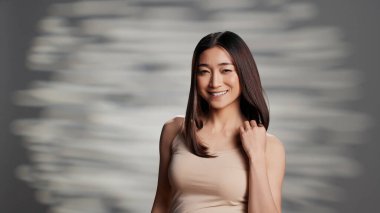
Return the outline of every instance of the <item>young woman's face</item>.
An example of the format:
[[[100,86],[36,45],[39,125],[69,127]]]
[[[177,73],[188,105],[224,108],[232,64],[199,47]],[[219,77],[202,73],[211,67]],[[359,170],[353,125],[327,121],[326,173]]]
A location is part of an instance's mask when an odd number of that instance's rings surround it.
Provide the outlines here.
[[[236,70],[233,64],[232,59],[226,50],[220,47],[216,46],[206,50],[200,55],[198,68],[196,72],[197,87],[198,93],[203,99],[207,101],[210,107],[217,109],[221,109],[233,103],[238,103],[238,98],[241,92],[239,82],[239,78]]]

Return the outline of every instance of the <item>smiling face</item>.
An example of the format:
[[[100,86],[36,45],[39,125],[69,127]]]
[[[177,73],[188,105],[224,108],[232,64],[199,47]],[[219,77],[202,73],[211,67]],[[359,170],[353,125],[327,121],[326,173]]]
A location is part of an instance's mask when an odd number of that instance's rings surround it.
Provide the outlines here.
[[[197,85],[198,94],[209,104],[210,108],[221,109],[231,105],[232,104],[239,104],[239,97],[241,92],[240,88],[239,79],[235,66],[233,64],[232,59],[228,52],[224,49],[218,46],[216,46],[206,50],[200,55],[199,60],[199,65],[196,71],[196,75]]]

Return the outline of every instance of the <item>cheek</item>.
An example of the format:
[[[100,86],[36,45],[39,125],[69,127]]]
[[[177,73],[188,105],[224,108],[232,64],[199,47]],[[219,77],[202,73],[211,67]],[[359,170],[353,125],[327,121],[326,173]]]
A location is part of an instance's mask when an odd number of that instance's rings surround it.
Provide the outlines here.
[[[207,79],[203,78],[197,78],[197,87],[200,91],[201,88],[207,87],[208,83],[207,84]]]
[[[203,86],[202,88],[201,83],[197,82],[196,87],[197,90],[197,94],[202,96]]]
[[[229,84],[236,90],[240,90],[240,86],[239,79],[237,75],[233,75],[235,76],[231,76],[228,80]]]

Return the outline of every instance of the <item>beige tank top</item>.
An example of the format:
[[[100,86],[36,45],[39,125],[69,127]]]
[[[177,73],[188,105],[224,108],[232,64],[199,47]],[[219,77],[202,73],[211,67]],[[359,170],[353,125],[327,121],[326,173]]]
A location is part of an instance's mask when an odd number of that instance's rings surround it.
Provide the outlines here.
[[[244,151],[242,147],[224,151],[220,151],[215,153],[218,157],[214,158],[202,158],[192,154],[186,145],[182,134],[177,133],[172,143],[172,154],[168,172],[169,179],[172,189],[172,196],[169,213],[238,213],[247,212],[248,201],[248,166]]]

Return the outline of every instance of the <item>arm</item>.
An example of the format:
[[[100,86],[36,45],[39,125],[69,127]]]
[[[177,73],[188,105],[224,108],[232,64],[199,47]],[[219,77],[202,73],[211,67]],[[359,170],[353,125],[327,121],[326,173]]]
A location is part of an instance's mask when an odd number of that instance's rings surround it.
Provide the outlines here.
[[[179,127],[180,117],[176,117],[168,121],[164,124],[161,132],[159,148],[160,158],[157,188],[155,197],[151,212],[154,213],[164,213],[168,212],[168,210],[170,203],[171,193],[171,189],[168,177],[168,169],[170,161],[171,155],[171,144],[174,138],[178,131]]]
[[[285,172],[285,150],[283,145],[279,139],[272,135],[267,135],[267,144],[266,153],[256,154],[256,157],[250,158],[249,185],[249,206],[248,208],[250,213],[281,213],[282,211],[281,205],[282,195],[282,185]]]
[[[248,213],[281,213],[282,184],[285,173],[285,150],[281,141],[276,137],[267,133],[265,127],[261,124],[257,125],[255,119],[250,121],[244,121],[244,125],[240,127],[240,135],[243,146],[249,160],[249,184]]]

